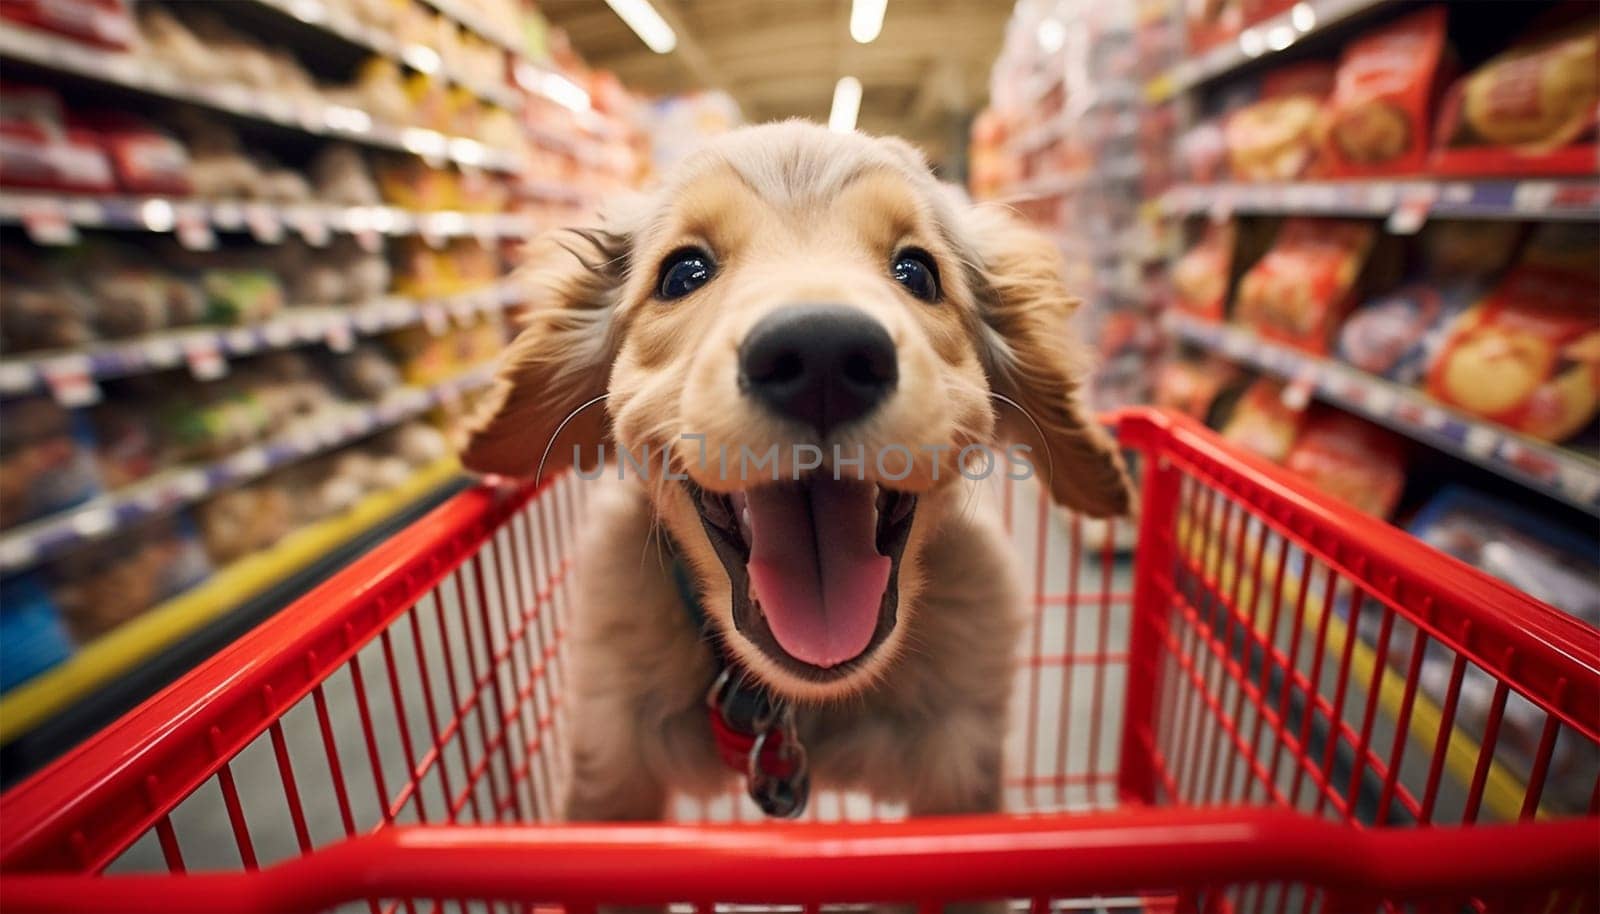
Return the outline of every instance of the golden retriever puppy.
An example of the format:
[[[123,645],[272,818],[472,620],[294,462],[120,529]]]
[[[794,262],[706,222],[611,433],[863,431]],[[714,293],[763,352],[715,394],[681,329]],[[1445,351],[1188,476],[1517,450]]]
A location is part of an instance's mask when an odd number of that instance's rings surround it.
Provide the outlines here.
[[[1053,245],[999,209],[972,205],[938,181],[908,144],[789,121],[732,131],[683,162],[654,191],[610,210],[598,229],[555,231],[539,239],[524,270],[531,310],[463,447],[464,464],[480,473],[545,477],[574,464],[600,474],[583,520],[567,709],[572,761],[565,813],[572,821],[660,819],[673,792],[720,793],[746,767],[752,793],[771,814],[795,814],[804,804],[807,777],[821,786],[865,790],[916,815],[991,812],[1001,807],[1002,746],[1022,612],[1016,572],[984,475],[1035,473],[1057,502],[1097,517],[1126,513],[1132,496],[1118,451],[1075,400],[1082,360],[1067,325],[1072,310]],[[745,760],[729,757],[716,715],[746,737],[766,735]]]

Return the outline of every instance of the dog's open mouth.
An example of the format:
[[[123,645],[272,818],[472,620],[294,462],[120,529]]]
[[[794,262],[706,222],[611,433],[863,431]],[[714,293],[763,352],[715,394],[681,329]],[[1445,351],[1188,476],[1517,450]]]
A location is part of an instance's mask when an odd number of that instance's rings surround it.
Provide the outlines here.
[[[915,514],[916,497],[868,482],[817,475],[794,482],[771,483],[730,495],[712,493],[686,482],[706,532],[732,583],[733,622],[738,631],[785,671],[811,681],[824,682],[844,677],[892,632],[896,622],[898,570]]]

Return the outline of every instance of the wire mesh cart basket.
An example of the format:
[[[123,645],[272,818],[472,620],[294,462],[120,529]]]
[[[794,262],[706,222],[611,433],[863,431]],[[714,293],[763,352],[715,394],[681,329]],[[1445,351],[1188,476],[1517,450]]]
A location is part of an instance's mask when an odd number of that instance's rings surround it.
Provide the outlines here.
[[[569,475],[536,488],[468,490],[354,564],[0,799],[0,901],[7,911],[520,911],[605,905],[778,906],[797,912],[895,902],[938,911],[944,903],[1004,900],[1032,911],[1592,911],[1600,900],[1600,633],[1374,520],[1308,491],[1275,466],[1236,451],[1188,420],[1139,409],[1112,419],[1142,471],[1138,526],[1083,521],[1048,504],[1031,484],[1004,483],[1003,511],[1028,577],[1032,621],[1021,647],[1003,816],[914,819],[863,796],[819,793],[801,822],[766,823],[731,785],[727,797],[676,801],[673,822],[645,825],[557,824],[563,778],[565,655],[575,535],[584,520],[585,483]]]

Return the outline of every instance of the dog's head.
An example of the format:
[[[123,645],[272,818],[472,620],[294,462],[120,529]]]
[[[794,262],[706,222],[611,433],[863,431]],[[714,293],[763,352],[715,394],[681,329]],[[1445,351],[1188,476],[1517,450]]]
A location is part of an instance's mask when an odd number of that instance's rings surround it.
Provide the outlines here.
[[[824,699],[858,689],[883,672],[901,644],[922,577],[917,553],[947,506],[961,506],[963,474],[1038,472],[1058,502],[1096,516],[1120,515],[1130,506],[1129,486],[1115,444],[1080,411],[1075,392],[1081,361],[1067,326],[1075,302],[1065,294],[1054,246],[999,209],[970,206],[934,179],[918,153],[904,143],[792,122],[733,131],[678,167],[657,191],[611,211],[600,229],[556,231],[537,241],[525,274],[532,298],[528,324],[507,352],[498,385],[475,422],[462,457],[470,469],[507,475],[551,474],[606,444],[627,476],[645,480],[654,510],[697,578],[705,608],[730,651],[771,688],[799,699]]]

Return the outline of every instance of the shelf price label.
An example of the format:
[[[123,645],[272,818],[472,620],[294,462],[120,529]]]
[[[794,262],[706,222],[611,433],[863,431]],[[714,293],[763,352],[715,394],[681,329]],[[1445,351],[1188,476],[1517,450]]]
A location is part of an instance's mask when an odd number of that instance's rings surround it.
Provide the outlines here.
[[[313,247],[326,247],[330,241],[331,231],[328,223],[321,213],[308,210],[293,210],[287,216],[293,228]]]
[[[102,392],[92,376],[92,368],[89,357],[82,355],[70,355],[51,359],[40,365],[40,371],[54,399],[63,407],[76,408],[97,404],[102,398]]]
[[[200,335],[184,341],[183,346],[184,356],[192,374],[197,379],[203,381],[215,380],[226,375],[228,370],[227,363],[215,338],[209,335]]]
[[[1478,459],[1487,459],[1492,457],[1500,440],[1500,436],[1488,428],[1482,425],[1472,425],[1467,428],[1463,441],[1463,445],[1467,453]]]
[[[1511,208],[1518,212],[1527,212],[1542,213],[1548,210],[1556,198],[1558,187],[1555,182],[1543,180],[1525,180],[1517,183],[1512,194]]]
[[[327,328],[326,338],[329,348],[335,352],[342,353],[351,351],[354,345],[354,336],[352,327],[349,321],[336,319],[330,322]]]
[[[33,563],[38,554],[38,548],[35,540],[27,536],[14,535],[6,539],[0,541],[0,567],[9,570],[28,566]]]
[[[450,328],[449,316],[444,308],[437,304],[427,304],[422,309],[423,322],[429,333],[435,336],[442,336],[448,332]]]
[[[256,204],[247,207],[244,214],[245,222],[253,238],[260,243],[269,244],[279,244],[284,238],[284,225],[277,212],[272,206]]]
[[[36,374],[34,369],[26,363],[18,363],[0,362],[0,391],[8,393],[23,393],[33,389],[36,382]]]
[[[461,391],[454,381],[440,385],[435,391],[436,399],[440,405],[450,412],[455,412],[459,410],[462,400]]]
[[[30,240],[42,246],[63,246],[77,243],[79,234],[61,201],[52,199],[42,199],[25,205],[21,213],[21,220]]]
[[[267,343],[274,347],[284,347],[290,345],[293,341],[296,334],[289,321],[281,320],[269,322],[263,326],[262,331],[263,336]]]
[[[1394,207],[1390,213],[1386,225],[1389,232],[1396,235],[1411,235],[1419,231],[1426,221],[1439,192],[1437,185],[1430,183],[1404,186],[1399,189]]]
[[[217,247],[217,239],[205,212],[198,207],[186,206],[175,207],[175,230],[179,242],[185,249],[196,251],[210,251]]]
[[[1297,413],[1306,410],[1309,405],[1316,386],[1317,374],[1314,367],[1310,367],[1294,376],[1284,387],[1281,398],[1284,405],[1289,409]]]
[[[1582,503],[1593,505],[1600,501],[1600,472],[1578,467],[1564,466],[1559,469],[1557,481],[1561,488]]]

